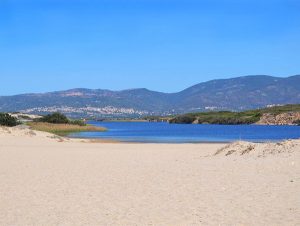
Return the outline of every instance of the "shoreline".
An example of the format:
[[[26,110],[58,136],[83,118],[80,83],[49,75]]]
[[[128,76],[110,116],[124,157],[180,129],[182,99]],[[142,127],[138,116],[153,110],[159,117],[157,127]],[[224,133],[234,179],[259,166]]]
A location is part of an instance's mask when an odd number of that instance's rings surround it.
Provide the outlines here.
[[[285,141],[290,140],[299,140],[300,138],[294,138],[275,140],[269,140],[259,141],[255,140],[255,141],[243,139],[232,140],[228,141],[205,141],[185,142],[164,142],[144,141],[126,141],[110,138],[112,139],[99,138],[79,137],[65,136],[61,136],[64,138],[78,140],[82,140],[91,141],[95,143],[121,143],[127,144],[125,143],[134,144],[170,144],[174,145],[179,144],[218,144],[230,144],[236,142],[250,142],[260,144],[272,143],[276,143]]]
[[[218,142],[219,141],[208,141],[190,142],[150,142],[144,141],[146,142],[140,141],[124,141],[116,139],[109,139],[95,138],[77,137],[62,136],[62,137],[70,139],[79,140],[84,140],[89,141],[92,143],[118,143],[123,144],[121,143],[128,144],[173,144],[171,145],[182,144],[227,144],[232,143],[237,141],[241,141],[242,140],[230,141],[226,142],[222,141]]]

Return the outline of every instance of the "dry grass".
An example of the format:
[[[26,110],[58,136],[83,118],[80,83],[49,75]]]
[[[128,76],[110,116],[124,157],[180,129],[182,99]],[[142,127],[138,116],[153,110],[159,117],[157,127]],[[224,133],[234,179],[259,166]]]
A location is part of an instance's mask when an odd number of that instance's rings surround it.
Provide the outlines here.
[[[91,132],[95,131],[103,132],[107,130],[106,128],[101,127],[97,127],[90,125],[81,126],[77,125],[69,124],[54,124],[42,122],[29,122],[28,125],[29,125],[31,129],[41,131],[52,133],[58,135],[66,135],[71,133],[80,132]]]

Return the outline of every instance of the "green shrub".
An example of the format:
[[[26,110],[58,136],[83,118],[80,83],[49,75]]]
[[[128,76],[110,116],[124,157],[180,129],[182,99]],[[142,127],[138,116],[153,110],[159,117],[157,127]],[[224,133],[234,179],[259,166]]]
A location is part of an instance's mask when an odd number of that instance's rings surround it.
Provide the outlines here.
[[[62,114],[57,112],[58,113],[49,114],[45,116],[42,117],[42,118],[35,120],[41,122],[45,122],[55,124],[66,124],[70,123],[70,121],[66,116]]]
[[[49,114],[33,121],[38,122],[42,122],[54,124],[69,124],[73,125],[86,126],[86,123],[82,120],[72,120],[68,119],[65,115],[57,112],[58,113]]]
[[[18,118],[13,117],[10,115],[6,113],[0,113],[0,124],[1,126],[5,126],[12,127],[18,125],[19,123],[17,119]]]
[[[86,126],[86,123],[82,120],[73,120],[69,122],[71,123],[70,124],[82,126]]]

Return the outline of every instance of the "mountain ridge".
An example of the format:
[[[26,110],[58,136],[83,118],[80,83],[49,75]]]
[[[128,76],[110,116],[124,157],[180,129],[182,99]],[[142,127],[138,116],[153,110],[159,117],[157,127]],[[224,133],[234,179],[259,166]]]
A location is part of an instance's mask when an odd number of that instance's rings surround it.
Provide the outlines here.
[[[40,93],[33,93],[21,94],[10,96],[0,96],[0,111],[12,112],[13,111],[19,111],[29,113],[38,113],[43,114],[55,111],[61,111],[71,116],[82,117],[102,117],[127,116],[156,115],[163,115],[212,110],[233,110],[237,111],[274,105],[300,103],[300,75],[294,75],[286,78],[263,75],[250,75],[226,79],[218,79],[202,82],[178,92],[168,93],[150,90],[146,88],[139,88],[114,91],[107,89],[99,89],[77,88],[59,91]]]

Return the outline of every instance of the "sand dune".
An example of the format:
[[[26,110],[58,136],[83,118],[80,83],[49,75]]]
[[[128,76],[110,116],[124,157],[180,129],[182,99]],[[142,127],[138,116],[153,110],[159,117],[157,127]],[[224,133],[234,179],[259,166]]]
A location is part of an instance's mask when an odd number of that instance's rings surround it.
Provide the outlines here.
[[[225,146],[218,150],[215,154],[216,155],[230,156],[233,155],[238,156],[238,155],[242,156],[242,155],[254,157],[266,157],[270,155],[285,155],[291,156],[288,154],[295,152],[299,152],[300,148],[300,139],[296,139],[298,140],[287,140],[282,142],[266,143],[254,143],[242,141],[235,142]]]
[[[168,225],[300,225],[300,154],[299,141],[289,141],[279,144],[269,144],[235,143],[228,146],[221,144],[151,144],[95,143],[82,140],[75,140],[57,137],[47,133],[32,131],[26,128],[0,128],[0,225]]]

